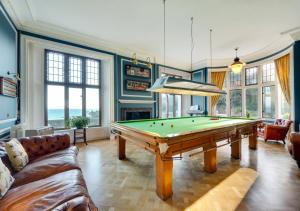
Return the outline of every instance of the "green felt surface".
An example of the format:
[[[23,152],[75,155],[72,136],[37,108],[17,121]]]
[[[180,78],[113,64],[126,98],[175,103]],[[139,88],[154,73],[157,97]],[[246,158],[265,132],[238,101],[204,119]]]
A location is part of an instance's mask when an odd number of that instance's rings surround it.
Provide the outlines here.
[[[251,122],[251,119],[235,118],[220,118],[217,120],[211,120],[212,117],[183,117],[181,118],[159,119],[146,120],[134,121],[126,121],[118,122],[115,124],[123,125],[132,128],[150,133],[153,135],[161,137],[170,137],[185,133],[196,131],[205,130],[227,126],[244,123]]]

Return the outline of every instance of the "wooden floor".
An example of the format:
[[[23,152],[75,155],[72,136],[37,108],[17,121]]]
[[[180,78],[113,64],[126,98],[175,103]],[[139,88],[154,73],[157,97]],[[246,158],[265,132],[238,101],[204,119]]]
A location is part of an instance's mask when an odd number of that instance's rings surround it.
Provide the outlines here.
[[[252,210],[300,211],[300,171],[295,162],[289,155],[283,144],[259,141],[258,151],[248,150],[248,140],[244,139],[242,147],[242,160],[235,160],[230,158],[230,147],[226,146],[218,149],[218,171],[212,175],[203,171],[203,153],[191,158],[186,153],[183,160],[174,161],[173,176],[173,197],[167,201],[163,201],[155,194],[154,156],[150,153],[127,143],[127,160],[121,162],[117,157],[117,146],[115,141],[103,141],[89,142],[88,146],[80,145],[79,159],[90,194],[99,209],[112,211],[119,210],[187,210],[218,210]]]

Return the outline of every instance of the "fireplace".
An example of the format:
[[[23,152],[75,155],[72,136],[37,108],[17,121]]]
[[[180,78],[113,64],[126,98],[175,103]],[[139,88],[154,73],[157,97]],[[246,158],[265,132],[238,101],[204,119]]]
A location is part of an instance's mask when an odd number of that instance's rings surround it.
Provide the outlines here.
[[[152,116],[152,108],[122,108],[121,111],[121,120],[135,120],[146,119],[150,119]]]

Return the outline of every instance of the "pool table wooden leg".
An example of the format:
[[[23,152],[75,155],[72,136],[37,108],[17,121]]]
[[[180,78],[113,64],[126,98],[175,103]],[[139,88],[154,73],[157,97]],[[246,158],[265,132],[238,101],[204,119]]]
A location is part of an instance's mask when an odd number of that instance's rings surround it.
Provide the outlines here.
[[[156,192],[159,197],[164,200],[165,200],[172,196],[173,192],[172,191],[172,178],[173,164],[173,160],[171,159],[164,160],[161,156],[159,152],[156,152]],[[172,155],[167,154],[163,155],[167,158],[172,158]]]
[[[123,160],[126,159],[126,140],[120,136],[118,134],[117,138],[118,150],[118,154],[119,160]]]
[[[255,150],[257,149],[257,129],[256,125],[253,129],[253,131],[254,131],[252,135],[249,136],[249,148]]]
[[[240,159],[241,157],[241,135],[237,135],[237,137],[231,139],[232,142],[233,140],[233,143],[231,143],[231,157],[235,159]]]
[[[213,173],[216,172],[217,168],[216,161],[217,157],[216,159],[217,154],[216,143],[214,142],[212,142],[203,146],[204,152],[204,170],[209,173]],[[206,151],[207,150],[209,151]]]

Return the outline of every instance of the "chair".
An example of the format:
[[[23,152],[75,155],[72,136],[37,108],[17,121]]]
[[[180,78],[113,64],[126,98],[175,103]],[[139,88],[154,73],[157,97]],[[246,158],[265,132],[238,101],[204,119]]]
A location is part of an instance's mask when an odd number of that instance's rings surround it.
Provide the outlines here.
[[[281,119],[275,119],[277,120],[273,123],[275,124],[264,124],[266,123],[261,124],[258,128],[258,136],[264,139],[265,141],[270,140],[283,141],[284,145],[285,143],[285,139],[288,132],[293,121]]]
[[[290,153],[293,158],[294,159],[295,159],[299,168],[300,168],[300,133],[298,132],[299,133],[295,132],[292,132],[290,136],[290,143],[288,147],[288,149]]]

